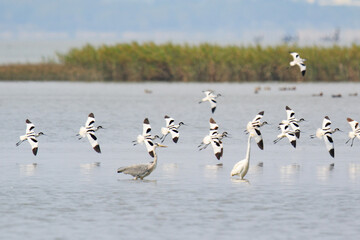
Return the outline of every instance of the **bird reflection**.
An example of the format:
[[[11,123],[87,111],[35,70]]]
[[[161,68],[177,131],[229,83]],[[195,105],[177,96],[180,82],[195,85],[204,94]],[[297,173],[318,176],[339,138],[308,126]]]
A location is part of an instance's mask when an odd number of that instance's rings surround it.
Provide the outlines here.
[[[231,181],[234,183],[244,183],[250,185],[251,184],[249,180],[247,179],[235,178],[231,178]]]
[[[37,165],[37,163],[33,163],[31,164],[24,164],[19,165],[19,169],[21,174],[27,176],[32,176],[36,173],[35,172]]]
[[[351,180],[355,180],[359,178],[360,176],[360,164],[352,163],[349,164],[349,170],[348,168],[349,173],[349,177]]]
[[[294,164],[283,166],[282,165],[280,169],[281,177],[281,181],[283,182],[287,182],[292,179],[292,177],[297,175],[299,173],[300,169],[300,165],[295,163]]]
[[[334,168],[335,164],[334,163],[330,163],[332,164],[324,166],[319,166],[317,169],[317,175],[318,179],[322,181],[326,181],[329,177],[331,172]]]
[[[223,164],[221,163],[213,165],[205,165],[204,172],[205,177],[208,178],[216,178],[218,174],[219,171],[223,168]]]

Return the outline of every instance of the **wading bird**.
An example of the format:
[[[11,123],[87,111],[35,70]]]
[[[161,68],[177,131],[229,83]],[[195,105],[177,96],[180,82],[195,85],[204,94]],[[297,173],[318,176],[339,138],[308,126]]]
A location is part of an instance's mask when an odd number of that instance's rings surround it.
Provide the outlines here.
[[[210,90],[206,90],[208,91],[203,91],[206,96],[200,101],[199,100],[199,104],[203,102],[208,101],[210,102],[211,108],[212,113],[214,113],[216,109],[216,102],[217,104],[216,99],[218,97],[222,95],[220,94],[215,94],[214,91]]]
[[[231,177],[237,175],[241,178],[239,179],[244,179],[244,178],[247,173],[249,169],[250,154],[251,142],[252,134],[250,133],[248,138],[248,142],[246,155],[245,159],[242,160],[236,163],[231,171]]]
[[[293,59],[294,60],[290,62],[290,66],[293,66],[298,65],[302,74],[302,76],[304,76],[306,71],[306,67],[304,63],[307,60],[305,59],[300,58],[299,54],[295,52],[291,52],[290,55],[292,55]]]
[[[143,180],[143,178],[151,174],[155,169],[157,165],[157,155],[155,149],[158,147],[168,147],[154,142],[153,142],[149,139],[144,140],[150,144],[150,145],[154,146],[154,152],[153,150],[154,157],[153,155],[154,159],[152,162],[144,164],[139,164],[133,165],[126,167],[122,167],[117,170],[118,174],[119,173],[129,174],[133,176],[135,180],[139,179]]]
[[[207,146],[211,144],[213,148],[214,154],[219,161],[223,154],[223,145],[221,140],[225,137],[229,136],[227,132],[224,132],[221,134],[218,133],[218,126],[213,118],[210,118],[210,122],[209,120],[210,126],[210,131],[209,135],[205,136],[202,141],[200,145],[198,146],[199,150],[199,151],[204,149],[208,147]]]
[[[300,136],[300,130],[299,123],[306,120],[304,120],[302,117],[300,120],[298,120],[293,116],[295,116],[295,112],[290,108],[287,106],[286,105],[287,120],[282,120],[280,124],[278,125],[290,125],[293,130],[294,130],[295,134],[295,135],[298,139]]]
[[[95,118],[93,113],[90,113],[84,126],[81,127],[77,136],[81,136],[79,138],[79,140],[85,137],[85,135],[88,139],[90,143],[93,148],[97,153],[101,153],[101,150],[98,142],[97,141],[97,137],[95,136],[95,132],[100,129],[102,129],[102,126],[95,127],[94,125],[95,123]]]
[[[281,132],[273,142],[275,144],[283,138],[286,137],[290,140],[289,141],[294,148],[296,148],[296,139],[295,132],[291,130],[290,129],[289,125],[281,124],[279,125]]]
[[[347,120],[350,125],[352,129],[353,130],[348,133],[349,138],[346,142],[346,144],[351,140],[352,140],[351,142],[351,146],[353,146],[353,144],[355,137],[359,138],[360,140],[360,130],[359,123],[356,121],[350,118],[347,118]]]
[[[168,134],[170,133],[172,137],[173,142],[176,143],[178,142],[179,136],[179,129],[181,125],[185,125],[184,124],[183,122],[179,122],[179,124],[175,125],[175,120],[167,115],[165,115],[166,127],[162,127],[161,129],[161,133],[164,135],[161,137],[160,136],[161,142],[164,142],[165,139]]]
[[[137,140],[134,140],[133,143],[134,145],[139,144],[145,143],[146,148],[149,153],[151,157],[154,157],[154,147],[152,143],[152,139],[153,140],[160,137],[158,135],[152,136],[151,135],[151,127],[148,118],[145,118],[143,122],[143,130],[142,135],[138,135],[137,138]],[[151,141],[146,141],[149,140]]]
[[[37,135],[34,131],[35,126],[34,125],[29,119],[26,119],[26,134],[19,137],[20,139],[20,141],[16,143],[16,146],[18,146],[23,142],[27,140],[29,143],[31,145],[33,154],[36,156],[38,151],[38,141],[36,138],[44,134],[43,132],[39,132]]]
[[[262,122],[261,121],[262,118],[264,114],[264,111],[260,111],[252,121],[248,122],[245,132],[252,134],[258,146],[262,151],[264,147],[263,145],[263,141],[262,136],[260,131],[260,127],[266,124],[268,124],[266,121]]]
[[[334,158],[335,153],[334,149],[334,145],[332,137],[332,133],[336,133],[334,132],[339,131],[341,130],[338,128],[331,130],[331,122],[328,116],[325,116],[323,120],[322,127],[323,128],[318,128],[315,135],[312,135],[309,137],[314,138],[316,137],[320,139],[323,138],[327,149],[328,150],[330,155]]]

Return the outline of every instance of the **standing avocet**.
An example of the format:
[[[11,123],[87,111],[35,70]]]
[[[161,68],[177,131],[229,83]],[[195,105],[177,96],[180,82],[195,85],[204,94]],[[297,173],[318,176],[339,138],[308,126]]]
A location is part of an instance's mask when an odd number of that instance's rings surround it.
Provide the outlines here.
[[[153,140],[160,137],[157,136],[159,135],[151,136],[151,126],[149,121],[148,118],[145,118],[143,122],[143,130],[142,134],[137,136],[137,140],[134,140],[133,143],[134,145],[139,144],[145,143],[146,148],[148,152],[151,157],[154,157],[154,149],[155,151],[154,145],[152,141]]]
[[[43,132],[39,132],[37,135],[34,131],[35,126],[34,125],[29,119],[26,119],[26,134],[21,136],[20,137],[20,141],[16,143],[16,146],[19,146],[22,142],[27,140],[29,143],[31,145],[33,154],[36,156],[38,151],[38,141],[36,138],[42,135],[44,135]]]
[[[291,130],[290,129],[289,125],[283,124],[280,123],[279,127],[280,127],[281,132],[273,142],[275,144],[283,138],[286,137],[290,140],[289,141],[294,148],[296,148],[296,139],[295,132]]]
[[[218,133],[218,126],[213,118],[210,118],[210,122],[209,120],[210,126],[210,131],[209,135],[205,136],[202,141],[200,145],[198,146],[199,150],[203,150],[203,149],[207,148],[207,146],[211,144],[213,148],[214,153],[217,159],[220,160],[220,159],[223,155],[223,145],[221,140],[225,137],[227,137],[227,132],[224,132],[221,134]]]
[[[360,130],[359,123],[356,121],[350,118],[347,118],[347,120],[349,123],[352,129],[353,130],[348,133],[349,139],[345,142],[347,143],[351,140],[352,140],[351,145],[352,147],[353,145],[353,144],[355,137],[359,138],[360,140]]]
[[[176,143],[178,142],[179,136],[179,131],[178,131],[181,125],[185,125],[184,124],[183,122],[179,122],[179,124],[175,125],[175,120],[167,115],[164,116],[166,123],[166,127],[162,127],[161,129],[161,133],[164,135],[160,137],[162,143],[165,139],[168,134],[170,133],[172,137],[173,142]]]
[[[122,167],[117,170],[118,174],[119,173],[129,174],[133,176],[135,180],[139,179],[143,180],[143,178],[151,174],[155,169],[157,165],[157,155],[155,149],[158,147],[168,147],[151,141],[153,140],[147,139],[144,141],[147,142],[152,146],[153,146],[153,156],[151,156],[155,159],[151,162],[146,164],[139,164],[133,165],[126,167]]]
[[[216,109],[216,103],[217,105],[216,98],[222,95],[220,94],[215,94],[214,91],[210,90],[206,90],[208,91],[203,91],[206,96],[200,101],[199,100],[199,104],[203,102],[208,101],[210,102],[211,108],[212,113],[214,113]]]
[[[101,150],[95,134],[96,131],[102,128],[102,126],[95,127],[94,125],[95,123],[95,118],[93,113],[90,113],[84,126],[81,127],[77,136],[81,136],[79,138],[79,140],[85,137],[87,137],[90,143],[93,148],[97,153],[101,153]]]
[[[260,127],[268,123],[266,121],[262,122],[261,121],[262,118],[264,114],[264,111],[260,111],[252,121],[248,122],[245,132],[252,134],[256,141],[258,146],[262,151],[264,147],[263,145],[263,141],[262,136],[260,131]]]
[[[243,180],[249,169],[250,153],[251,143],[252,133],[250,133],[248,138],[248,142],[246,155],[245,159],[242,160],[236,163],[231,171],[231,177],[237,175]]]
[[[325,116],[323,120],[322,127],[323,128],[318,128],[315,135],[312,135],[309,137],[314,138],[315,138],[315,136],[320,139],[323,137],[326,147],[329,152],[330,155],[334,158],[335,153],[334,148],[334,143],[332,137],[332,133],[333,133],[337,131],[341,131],[337,128],[331,131],[331,122],[328,116]]]
[[[293,116],[295,116],[295,112],[290,108],[287,106],[286,105],[287,120],[282,120],[282,122],[278,125],[290,125],[291,127],[294,131],[297,138],[301,137],[300,136],[300,130],[299,123],[306,120],[304,120],[302,117],[300,120],[298,120]]]
[[[294,60],[290,62],[290,66],[293,66],[298,65],[302,74],[302,76],[304,76],[306,71],[306,67],[304,63],[307,60],[305,59],[300,58],[299,54],[295,52],[291,52],[290,55],[292,55],[293,59]]]

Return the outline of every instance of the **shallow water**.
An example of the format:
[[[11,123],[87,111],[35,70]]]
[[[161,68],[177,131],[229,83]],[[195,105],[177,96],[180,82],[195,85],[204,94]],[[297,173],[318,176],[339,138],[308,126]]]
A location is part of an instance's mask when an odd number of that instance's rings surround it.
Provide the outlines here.
[[[238,238],[263,239],[356,239],[360,233],[360,158],[360,141],[356,140],[353,147],[345,144],[350,127],[345,117],[360,119],[358,104],[360,97],[349,97],[349,93],[360,92],[360,84],[298,84],[296,91],[278,91],[287,84],[259,84],[272,87],[270,91],[264,91],[254,94],[254,89],[258,84],[137,84],[0,82],[0,114],[2,121],[0,157],[0,239],[62,239],[223,239]],[[117,167],[152,161],[143,146],[132,146],[131,142],[142,130],[142,122],[145,117],[149,118],[155,135],[165,123],[163,117],[165,113],[188,125],[181,128],[178,145],[166,140],[167,149],[158,149],[159,163],[156,170],[143,181],[133,181],[130,176],[116,173]],[[262,152],[253,142],[247,183],[230,178],[229,174],[234,164],[245,157],[247,138],[243,131],[247,123],[261,110],[265,111],[264,119],[271,124],[262,128],[266,148]],[[228,131],[232,137],[224,140],[223,166],[216,166],[217,161],[210,148],[199,152],[197,146],[208,132],[209,117],[214,117],[220,127],[220,131]],[[302,135],[294,150],[285,138],[275,145],[272,142],[278,134],[277,123],[286,118],[285,105],[294,109],[297,118],[304,117],[307,121],[301,123]],[[98,124],[106,129],[97,133],[103,154],[93,151],[86,139],[78,141],[75,136],[90,112],[94,113]],[[324,115],[330,116],[333,128],[337,127],[344,131],[334,134],[336,159],[331,159],[322,140],[309,138],[321,125]],[[36,131],[42,131],[48,135],[39,137],[39,156],[33,157],[28,142],[16,147],[18,136],[24,134],[26,117],[36,125]],[[223,95],[218,101],[218,108],[212,116],[208,103],[198,104],[199,99],[203,98],[201,91],[209,88],[214,89]],[[310,96],[321,91],[325,92],[323,97]],[[331,98],[330,94],[342,94],[343,98]],[[152,94],[145,94],[144,89],[152,90]],[[329,168],[329,163],[336,163],[333,169]],[[256,166],[263,161],[263,167]]]

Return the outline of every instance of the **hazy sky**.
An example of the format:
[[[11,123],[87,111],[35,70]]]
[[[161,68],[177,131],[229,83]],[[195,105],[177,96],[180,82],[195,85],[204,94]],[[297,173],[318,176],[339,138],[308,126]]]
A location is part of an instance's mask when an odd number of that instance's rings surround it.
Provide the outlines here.
[[[148,41],[163,42],[167,41],[196,43],[201,42],[213,42],[221,44],[231,43],[238,44],[257,42],[267,44],[273,44],[280,43],[285,40],[296,41],[300,44],[329,43],[336,41],[335,30],[339,30],[338,44],[347,44],[354,42],[360,43],[360,0],[176,0],[47,0],[0,0],[0,41],[11,41],[15,40],[28,41],[56,40],[65,41],[75,40],[80,41]]]

